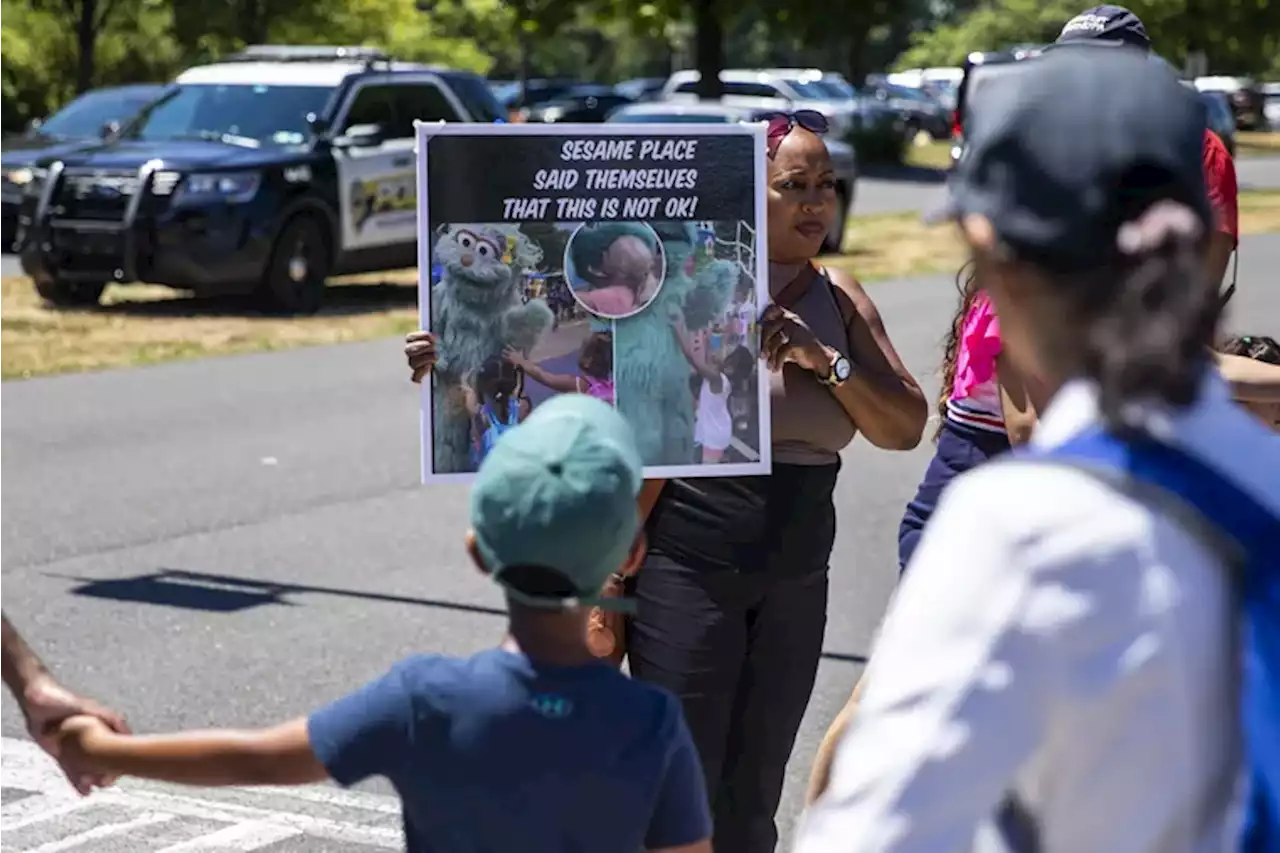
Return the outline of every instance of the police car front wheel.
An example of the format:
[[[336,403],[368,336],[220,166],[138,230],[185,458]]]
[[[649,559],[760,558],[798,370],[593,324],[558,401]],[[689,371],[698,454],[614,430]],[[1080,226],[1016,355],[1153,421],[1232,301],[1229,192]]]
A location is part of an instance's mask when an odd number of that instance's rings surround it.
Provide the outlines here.
[[[50,305],[58,307],[83,307],[97,305],[106,286],[106,282],[92,282],[70,281],[55,275],[40,275],[35,278],[35,288],[39,296]]]
[[[303,214],[293,218],[284,226],[278,236],[262,282],[262,294],[271,308],[291,313],[313,313],[320,307],[330,267],[328,242],[322,222],[312,216]]]

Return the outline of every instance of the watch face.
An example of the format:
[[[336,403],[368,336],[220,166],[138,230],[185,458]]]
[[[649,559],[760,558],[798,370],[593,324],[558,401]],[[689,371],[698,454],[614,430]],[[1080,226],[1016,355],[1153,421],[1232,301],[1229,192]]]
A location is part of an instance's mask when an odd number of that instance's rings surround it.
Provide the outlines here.
[[[833,365],[833,372],[837,380],[842,382],[846,380],[851,373],[851,364],[845,357],[838,357]]]

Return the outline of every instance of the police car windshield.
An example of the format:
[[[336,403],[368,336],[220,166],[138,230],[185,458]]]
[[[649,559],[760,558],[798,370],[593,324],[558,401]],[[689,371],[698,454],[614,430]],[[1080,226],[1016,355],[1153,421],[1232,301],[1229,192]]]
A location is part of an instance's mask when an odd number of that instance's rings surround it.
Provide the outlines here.
[[[80,139],[94,138],[100,135],[105,124],[112,121],[125,122],[162,91],[162,86],[131,89],[111,89],[89,92],[72,101],[45,121],[39,128],[40,134],[55,138]]]
[[[322,114],[333,87],[319,86],[244,84],[182,84],[142,113],[125,131],[125,138],[148,141],[183,139],[205,139],[245,145],[294,145],[304,143],[313,133],[306,120],[308,113]]]

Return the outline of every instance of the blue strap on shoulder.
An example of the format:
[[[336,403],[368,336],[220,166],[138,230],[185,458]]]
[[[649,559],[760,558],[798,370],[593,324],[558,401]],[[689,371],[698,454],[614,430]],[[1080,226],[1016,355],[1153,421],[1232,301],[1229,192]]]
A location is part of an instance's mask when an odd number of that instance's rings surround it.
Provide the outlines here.
[[[1239,850],[1249,853],[1280,852],[1280,518],[1222,474],[1182,450],[1149,438],[1122,438],[1099,429],[1086,432],[1058,447],[1023,451],[1022,457],[1057,461],[1155,487],[1175,497],[1225,537],[1236,548],[1244,623],[1243,642],[1244,659],[1241,710],[1251,774],[1251,796]]]

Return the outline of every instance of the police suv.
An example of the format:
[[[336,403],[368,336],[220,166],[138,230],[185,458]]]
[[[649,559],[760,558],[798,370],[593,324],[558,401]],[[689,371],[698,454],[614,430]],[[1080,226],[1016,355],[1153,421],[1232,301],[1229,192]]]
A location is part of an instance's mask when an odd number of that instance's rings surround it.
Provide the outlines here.
[[[393,61],[379,51],[360,48],[263,46],[250,48],[228,60],[189,69],[108,143],[58,159],[39,162],[24,190],[18,233],[22,264],[44,300],[57,305],[95,305],[107,283],[150,282],[207,295],[258,293],[276,310],[306,314],[320,307],[327,276],[408,267],[416,264],[414,119],[487,122],[502,120],[502,110],[481,78],[471,73]]]

